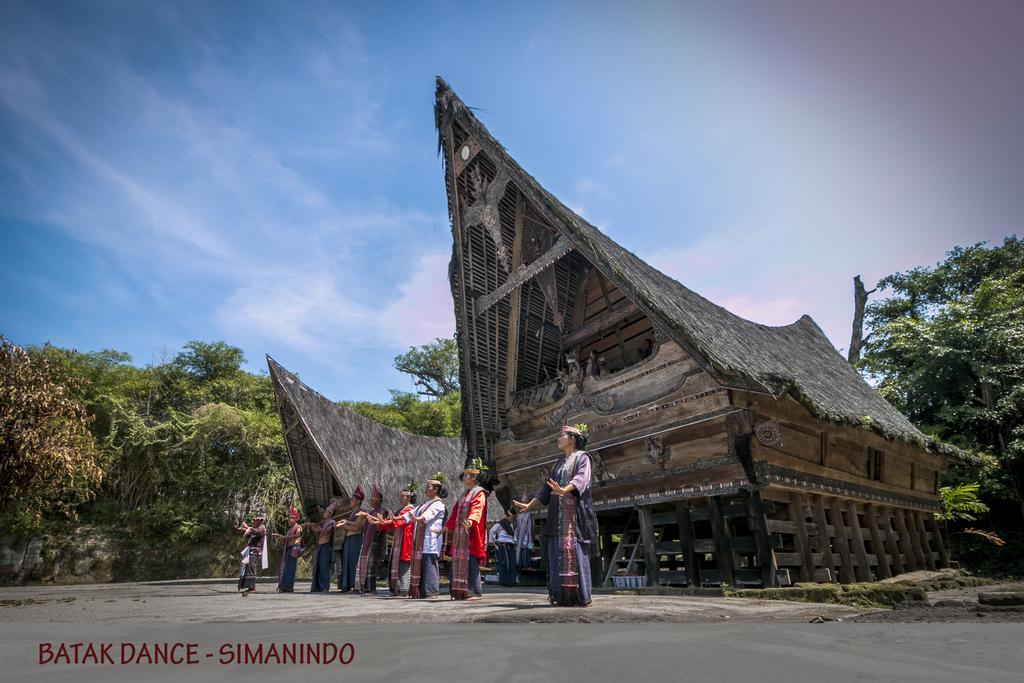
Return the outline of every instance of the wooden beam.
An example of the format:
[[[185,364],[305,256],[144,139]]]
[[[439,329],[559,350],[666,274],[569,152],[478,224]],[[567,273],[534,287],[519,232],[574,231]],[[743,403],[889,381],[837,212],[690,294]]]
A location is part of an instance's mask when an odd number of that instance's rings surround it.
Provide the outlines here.
[[[689,503],[684,501],[680,501],[675,504],[677,522],[679,530],[679,539],[681,555],[683,556],[688,586],[700,586],[699,566],[694,549]]]
[[[927,531],[921,514],[918,510],[914,510],[910,513],[924,553],[924,557],[926,565],[930,571],[936,571],[937,567],[928,538]]]
[[[837,578],[836,569],[833,560],[832,550],[829,539],[828,527],[826,517],[823,499],[821,495],[814,494],[813,498],[814,514],[817,529],[818,549],[822,556],[822,568],[829,570],[833,582],[837,582]]]
[[[507,409],[511,404],[511,399],[517,389],[516,383],[518,362],[520,317],[521,307],[521,289],[517,288],[510,294],[509,305],[509,316],[507,332],[506,383],[506,395],[502,398]],[[512,265],[514,271],[521,266],[525,211],[525,199],[523,193],[517,191],[516,196],[515,223],[515,236],[513,244]]]
[[[847,500],[847,512],[851,534],[851,539],[857,564],[854,568],[858,581],[866,582],[871,580],[871,572],[866,550],[856,508],[856,503],[852,500]],[[878,535],[876,530],[871,534],[873,538]],[[881,564],[881,559],[877,561]]]
[[[934,514],[926,513],[927,522],[932,534],[933,544],[937,550],[940,556],[940,567],[945,568],[949,567],[949,557],[945,548],[938,522]]]
[[[795,529],[794,543],[797,551],[801,557],[801,565],[799,571],[799,581],[804,582],[813,581],[815,570],[807,529],[803,496],[799,492],[793,491],[789,495],[790,501],[788,515],[789,519],[794,523]]]
[[[765,509],[759,491],[755,490],[750,493],[748,500],[748,513],[755,544],[759,566],[761,570],[762,588],[774,587],[778,585],[777,574],[778,567],[774,552],[770,545],[766,525]]]
[[[915,548],[906,522],[905,513],[902,508],[894,508],[894,517],[899,535],[900,546],[904,556],[906,568],[911,571],[916,571],[924,568],[923,561],[923,556],[919,554],[921,549]]]
[[[853,583],[855,580],[848,540],[846,525],[844,522],[839,499],[835,497],[831,497],[830,502],[830,510],[832,514],[832,523],[834,527],[836,543],[841,560],[841,565],[839,569],[840,580],[844,583]]]
[[[872,552],[876,556],[877,564],[876,572],[879,579],[891,578],[892,574],[890,567],[890,559],[884,544],[881,530],[879,526],[874,506],[870,503],[865,503],[864,507],[865,515],[865,522],[871,533],[870,545]]]
[[[567,237],[561,235],[552,247],[530,264],[523,265],[510,273],[505,283],[475,300],[474,307],[475,313],[479,315],[520,287],[538,274],[554,264],[572,250],[572,244]]]
[[[721,577],[721,583],[731,586],[735,586],[732,552],[730,548],[725,521],[721,513],[721,505],[718,497],[709,497],[708,502],[715,552],[716,561]]]
[[[638,510],[639,522],[645,560],[645,571],[648,587],[658,586],[660,567],[659,559],[655,551],[654,532],[651,516],[651,510],[649,506],[640,506]]]

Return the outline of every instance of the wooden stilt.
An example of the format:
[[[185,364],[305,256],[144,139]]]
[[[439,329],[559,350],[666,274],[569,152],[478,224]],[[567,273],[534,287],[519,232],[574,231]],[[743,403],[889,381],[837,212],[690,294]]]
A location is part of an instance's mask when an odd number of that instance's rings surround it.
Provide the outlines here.
[[[892,576],[890,565],[890,559],[885,547],[883,540],[883,532],[879,526],[874,507],[871,503],[865,503],[864,507],[865,515],[865,523],[871,534],[870,545],[872,553],[876,555],[877,563],[876,571],[878,579],[884,579]]]
[[[893,528],[895,521],[895,512],[892,508],[880,507],[881,523],[885,538],[886,546],[891,557],[894,574],[900,574],[905,573],[906,569],[902,552],[902,547],[897,541],[896,535]]]
[[[721,577],[721,581],[723,585],[735,586],[732,552],[729,546],[729,541],[719,499],[715,497],[709,497],[708,502],[716,560]]]
[[[904,510],[900,508],[894,508],[894,517],[899,535],[900,546],[903,553],[906,567],[908,571],[916,571],[924,568],[923,559],[920,549],[915,547],[912,534],[909,531]]]
[[[830,502],[830,508],[835,534],[835,544],[838,548],[841,564],[839,570],[840,582],[845,583],[853,583],[855,579],[850,551],[846,526],[842,513],[839,498],[831,497]]]
[[[830,544],[828,528],[823,499],[821,495],[814,495],[813,500],[815,521],[817,528],[818,548],[822,555],[822,568],[829,570],[832,582],[838,582],[838,578],[833,559],[832,549]]]
[[[788,514],[790,521],[794,522],[796,529],[796,533],[794,538],[796,549],[800,554],[802,563],[799,569],[799,581],[804,582],[814,581],[815,568],[807,531],[803,496],[799,492],[790,492],[790,501]]]
[[[854,568],[855,574],[858,581],[865,582],[871,580],[871,572],[855,502],[850,499],[847,503],[847,518],[849,523],[850,535],[855,557],[857,564]],[[877,531],[872,535],[876,535]]]
[[[926,528],[920,511],[915,510],[910,513],[917,531],[924,554],[925,564],[930,571],[935,571],[937,568],[931,545],[929,542]]]
[[[750,493],[748,500],[748,514],[754,539],[758,562],[761,572],[762,587],[774,587],[778,585],[777,574],[778,567],[775,554],[770,545],[766,523],[766,517],[763,503],[759,491],[755,490]]]
[[[660,569],[655,547],[654,533],[651,515],[651,510],[649,506],[640,506],[638,509],[639,521],[644,557],[645,572],[648,586],[657,586]]]
[[[681,553],[684,559],[687,582],[688,586],[700,586],[700,575],[698,563],[694,549],[689,506],[687,502],[679,501],[675,505],[679,532],[679,538]]]
[[[945,568],[949,567],[949,556],[944,544],[941,533],[940,527],[935,515],[930,513],[926,513],[927,522],[928,526],[931,531],[933,540],[933,544],[936,548],[940,556],[940,568]]]

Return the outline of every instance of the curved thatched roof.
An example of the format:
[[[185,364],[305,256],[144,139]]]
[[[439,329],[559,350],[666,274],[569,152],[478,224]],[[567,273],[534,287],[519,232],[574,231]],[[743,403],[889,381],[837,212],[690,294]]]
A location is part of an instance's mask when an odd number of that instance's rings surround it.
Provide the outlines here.
[[[718,379],[728,386],[772,393],[776,398],[788,393],[820,417],[836,422],[866,426],[888,437],[901,439],[923,447],[936,448],[938,444],[918,430],[908,419],[865,382],[858,372],[839,354],[815,322],[806,315],[790,325],[774,327],[748,321],[715,304],[644,262],[564,205],[519,166],[442,79],[437,79],[435,118],[441,140],[450,122],[457,121],[484,150],[505,168],[516,185],[555,228],[571,240],[573,246]]]
[[[332,497],[346,497],[359,485],[368,494],[375,483],[385,495],[385,507],[395,507],[399,491],[411,479],[421,486],[426,479],[438,471],[446,472],[453,495],[462,489],[457,480],[466,460],[463,439],[414,435],[379,424],[335,403],[310,388],[268,355],[268,365],[277,400],[290,459],[304,505],[326,505]],[[500,506],[493,504],[487,507],[493,522],[500,516]]]

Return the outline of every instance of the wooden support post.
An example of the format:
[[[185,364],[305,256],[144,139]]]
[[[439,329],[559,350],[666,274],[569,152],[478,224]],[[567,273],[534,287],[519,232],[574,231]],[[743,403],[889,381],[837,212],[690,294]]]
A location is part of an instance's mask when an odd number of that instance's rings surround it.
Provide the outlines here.
[[[934,514],[930,513],[925,513],[928,526],[931,531],[932,535],[933,544],[940,556],[940,568],[945,568],[949,567],[949,557],[945,548],[938,522]]]
[[[841,583],[851,583],[855,581],[846,527],[844,522],[839,499],[832,496],[830,500],[830,508],[835,534],[835,540],[841,560],[839,572]]]
[[[922,514],[916,510],[912,510],[911,515],[912,519],[921,543],[922,549],[924,553],[925,564],[930,571],[936,571],[937,567],[933,554],[931,546],[928,540],[926,527],[922,518]]]
[[[660,568],[655,547],[654,534],[650,506],[639,506],[638,511],[641,536],[645,561],[645,572],[647,579],[647,586],[652,587],[657,586],[660,572]]]
[[[818,548],[822,555],[822,568],[829,570],[833,582],[838,582],[835,566],[833,560],[832,549],[830,543],[824,504],[822,496],[816,494],[813,498],[815,522],[818,532]]]
[[[708,502],[715,552],[715,558],[721,577],[721,581],[723,585],[735,586],[732,552],[729,547],[729,541],[719,499],[715,497],[709,497]]]
[[[777,574],[778,567],[774,552],[770,546],[766,523],[766,517],[759,490],[750,491],[748,502],[748,516],[754,538],[756,552],[761,573],[762,588],[774,587],[778,585]]]
[[[790,495],[790,501],[788,515],[790,521],[794,522],[796,529],[795,542],[796,550],[800,553],[802,562],[799,571],[799,581],[804,582],[814,581],[815,568],[807,530],[803,496],[794,490]]]
[[[855,572],[858,581],[865,582],[871,580],[871,573],[866,550],[863,539],[862,530],[860,525],[855,501],[849,500],[847,504],[847,513],[854,554],[858,564],[855,568]],[[872,532],[872,537],[876,536],[878,531]]]
[[[885,549],[881,530],[878,523],[874,507],[871,503],[865,503],[864,507],[865,513],[865,522],[871,534],[870,545],[872,551],[875,555],[877,560],[877,578],[882,579],[891,577],[890,561]]]
[[[892,561],[893,573],[897,575],[905,573],[906,566],[903,560],[901,547],[898,543],[893,528],[895,521],[895,513],[894,509],[880,506],[879,511],[881,515],[881,523],[885,538],[885,543]],[[907,558],[908,562],[911,558]]]
[[[894,508],[894,517],[899,535],[900,546],[904,556],[906,568],[910,571],[916,571],[924,568],[923,561],[923,556],[919,555],[920,550],[914,546],[912,536],[909,531],[906,521],[905,512],[902,508]]]
[[[681,553],[684,559],[687,582],[688,586],[700,586],[699,566],[694,550],[692,530],[688,502],[680,501],[675,504],[679,532]]]
[[[607,576],[612,565],[612,561],[615,549],[612,539],[612,529],[609,523],[599,524],[601,544],[602,571],[600,575],[603,577]]]

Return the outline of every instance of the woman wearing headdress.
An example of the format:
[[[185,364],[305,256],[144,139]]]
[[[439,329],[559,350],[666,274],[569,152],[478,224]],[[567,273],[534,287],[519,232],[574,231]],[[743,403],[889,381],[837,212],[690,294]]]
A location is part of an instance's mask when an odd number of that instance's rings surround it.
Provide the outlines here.
[[[430,599],[439,595],[439,558],[442,551],[443,539],[443,524],[447,510],[443,500],[449,495],[444,483],[446,476],[440,471],[426,481],[425,491],[426,501],[405,515],[407,519],[416,523],[413,539],[410,578],[409,597]]]
[[[262,512],[254,514],[252,527],[243,521],[239,529],[246,541],[246,545],[242,552],[241,568],[238,589],[243,596],[255,591],[259,569],[267,569],[267,560],[265,516]]]
[[[356,566],[355,586],[358,593],[363,594],[368,592],[377,593],[377,576],[384,554],[386,533],[379,533],[375,526],[367,523],[368,514],[378,517],[384,513],[382,493],[375,484],[371,492],[370,505],[371,511],[357,511],[358,521],[362,526],[362,534],[361,545]]]
[[[407,595],[409,590],[413,540],[415,525],[405,518],[408,513],[413,510],[417,499],[415,491],[417,487],[415,482],[410,481],[400,492],[400,501],[402,507],[393,518],[386,519],[367,513],[367,519],[383,536],[388,530],[393,530],[393,538],[390,559],[389,584],[389,593],[393,596]]]
[[[292,506],[289,512],[289,527],[285,535],[273,534],[275,539],[280,539],[282,543],[282,555],[279,570],[279,582],[277,588],[277,592],[294,592],[294,584],[296,571],[297,559],[303,553],[302,538],[303,527],[298,523],[298,512]]]
[[[549,597],[551,604],[566,606],[589,606],[591,602],[590,554],[597,537],[597,522],[591,494],[591,457],[583,450],[587,441],[587,427],[583,424],[563,427],[556,442],[563,454],[555,463],[546,482],[529,503],[513,501],[513,505],[520,511],[526,512],[547,505],[547,516],[544,522],[548,546],[548,575]]]
[[[469,467],[465,468],[462,477],[465,491],[455,504],[445,527],[450,536],[451,576],[450,596],[452,600],[478,600],[483,596],[479,565],[486,560],[486,544],[484,526],[486,519],[487,491],[478,481],[480,474],[488,469],[480,457],[474,459]]]

